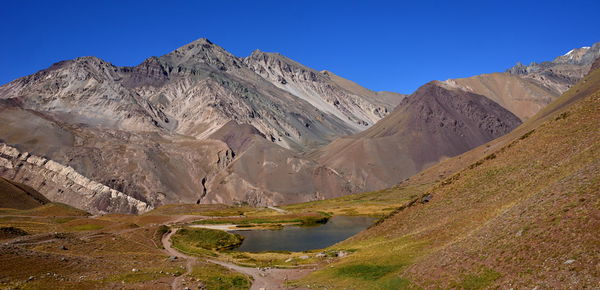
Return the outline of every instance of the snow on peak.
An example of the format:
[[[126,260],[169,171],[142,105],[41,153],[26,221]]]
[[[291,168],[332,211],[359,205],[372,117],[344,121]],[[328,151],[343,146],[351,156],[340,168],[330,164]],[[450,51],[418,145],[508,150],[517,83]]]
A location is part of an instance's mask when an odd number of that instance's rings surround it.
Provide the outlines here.
[[[575,51],[575,49],[571,49],[570,51],[563,55],[565,56],[569,55]]]

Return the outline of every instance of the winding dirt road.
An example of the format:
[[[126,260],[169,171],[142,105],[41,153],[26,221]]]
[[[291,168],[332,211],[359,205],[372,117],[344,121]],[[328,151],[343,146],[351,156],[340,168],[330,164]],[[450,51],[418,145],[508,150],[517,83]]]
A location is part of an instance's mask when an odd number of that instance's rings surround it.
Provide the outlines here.
[[[162,243],[165,249],[169,255],[178,257],[186,260],[186,272],[182,275],[175,278],[171,284],[171,289],[184,289],[183,284],[183,280],[186,276],[192,272],[194,264],[196,263],[196,258],[191,256],[186,255],[172,248],[172,244],[170,239],[172,235],[176,233],[178,229],[175,229],[166,234],[162,238]]]
[[[312,269],[261,269],[248,267],[244,267],[231,263],[215,260],[206,260],[209,262],[217,264],[232,270],[252,277],[253,281],[251,289],[261,290],[262,289],[268,290],[273,289],[289,289],[283,284],[288,280],[300,279],[314,270]],[[197,260],[197,258],[182,253],[173,248],[170,239],[172,235],[176,233],[178,229],[173,229],[162,237],[162,243],[166,251],[169,255],[178,257],[186,260],[186,273],[174,279],[171,285],[172,289],[184,289],[183,282],[186,276],[192,272],[193,267]]]

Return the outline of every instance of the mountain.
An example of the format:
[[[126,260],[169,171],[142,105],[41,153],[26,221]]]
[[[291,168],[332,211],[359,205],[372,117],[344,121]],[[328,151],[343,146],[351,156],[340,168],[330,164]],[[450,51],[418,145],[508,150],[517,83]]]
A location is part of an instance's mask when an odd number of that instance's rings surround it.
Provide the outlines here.
[[[565,54],[557,57],[553,60],[540,63],[532,63],[526,66],[520,63],[507,70],[508,73],[521,76],[530,79],[547,88],[562,93],[583,78],[590,68],[592,63],[600,56],[600,42],[588,47],[576,48],[571,50]]]
[[[12,167],[0,168],[1,175],[40,190],[50,199],[79,207],[93,213],[114,212],[143,212],[167,203],[216,203],[270,205],[323,199],[361,191],[388,187],[441,160],[459,154],[505,134],[536,112],[555,97],[552,85],[543,86],[531,76],[506,73],[492,79],[474,78],[461,84],[461,80],[429,83],[410,96],[387,92],[374,92],[328,71],[317,71],[279,54],[255,51],[248,57],[237,57],[206,39],[200,39],[159,57],[151,57],[134,67],[120,67],[95,57],[84,57],[59,62],[44,70],[0,86],[0,142],[20,153],[8,159]],[[555,60],[557,66],[589,67],[588,59],[595,46],[566,59]],[[21,155],[26,153],[54,162],[54,171],[37,164],[21,167]],[[44,178],[43,171],[56,178]],[[84,184],[73,182],[72,175]]]
[[[253,70],[276,86],[288,92],[305,100],[321,111],[326,112],[337,117],[349,126],[357,131],[362,131],[382,118],[401,101],[402,95],[398,94],[396,99],[382,97],[376,93],[361,87],[330,72],[326,71],[319,72],[304,66],[280,54],[264,52],[257,50],[243,61]]]
[[[536,81],[517,75],[506,73],[494,73],[490,74],[484,74],[467,78],[445,80],[447,84],[463,90],[473,92],[487,97],[510,111],[524,121],[530,118],[553,100],[560,96],[560,92],[542,86]]]
[[[589,71],[593,61],[600,56],[600,42],[590,47],[576,48],[561,56],[557,57],[553,60],[540,63],[533,63],[527,66],[518,63],[504,73],[485,74],[467,78],[452,79],[445,81],[450,85],[488,97],[513,113],[523,120],[529,119],[540,110],[557,98],[569,88],[582,79],[585,74]]]
[[[367,128],[388,113],[404,96],[392,93],[376,93],[329,73],[318,72],[277,54],[282,66],[288,65],[298,75],[284,74],[296,91],[280,86],[267,75],[263,76],[257,52],[246,58],[238,58],[206,39],[200,39],[159,57],[150,57],[135,67],[118,67],[95,57],[83,57],[60,62],[32,75],[21,78],[0,87],[0,139],[18,150],[51,160],[88,178],[128,197],[98,195],[92,199],[79,199],[85,192],[73,193],[73,188],[59,184],[47,189],[51,199],[72,204],[93,212],[117,212],[144,211],[158,205],[169,203],[202,203],[218,201],[264,204],[283,202],[289,198],[303,201],[325,195],[345,193],[348,182],[342,177],[329,178],[330,170],[303,156],[302,152],[326,144],[337,137],[356,133]],[[262,170],[262,163],[244,164],[252,154],[242,154],[247,150],[259,150],[268,159],[272,157],[283,166],[301,167],[302,175],[284,175],[283,185],[289,177],[299,184],[307,184],[308,192],[295,191],[291,193],[281,186],[271,186],[274,177],[248,174]],[[232,124],[240,124],[253,135],[247,147],[219,138],[219,132],[229,131]],[[21,176],[19,180],[40,186],[48,182],[39,178],[30,178],[38,173],[37,169],[27,167],[17,171],[13,169],[3,171],[6,177]],[[236,182],[223,189],[222,178],[236,178]],[[323,107],[315,106],[314,99],[330,103]],[[300,77],[315,74],[315,80]],[[330,190],[321,189],[325,183]],[[265,193],[268,197],[256,198]],[[59,194],[66,190],[70,194]]]
[[[519,119],[511,113],[486,97],[458,89],[441,82],[433,81],[421,87],[414,93],[405,98],[399,106],[389,115],[372,127],[354,136],[340,138],[314,153],[321,164],[333,169],[341,175],[349,177],[350,181],[365,191],[375,190],[388,187],[404,179],[445,158],[460,154],[509,132],[521,123]]]
[[[528,288],[570,288],[577,289],[594,288],[600,282],[597,275],[599,230],[598,205],[600,201],[600,130],[600,70],[596,69],[541,111],[511,133],[466,153],[442,162],[408,180],[404,185],[419,183],[420,176],[443,171],[450,163],[463,165],[458,170],[434,183],[418,194],[409,191],[410,201],[366,231],[329,249],[333,251],[353,249],[354,254],[315,272],[295,285],[310,285],[314,288],[363,288],[488,289],[512,287],[516,289]],[[388,194],[407,195],[404,187],[389,189]]]
[[[359,190],[375,190],[389,187],[418,172],[446,158],[460,154],[509,132],[523,121],[529,120],[582,78],[589,70],[594,59],[600,55],[600,42],[592,46],[574,50],[549,62],[531,65],[521,70],[518,65],[504,73],[485,74],[461,79],[450,79],[443,82],[432,82],[420,88],[414,93],[404,99],[392,113],[372,127],[352,136],[339,138],[312,153],[318,162],[332,169],[349,180]],[[443,96],[447,99],[439,99],[439,104],[429,101],[432,97],[436,98]],[[439,123],[439,128],[435,128],[435,123]]]
[[[0,87],[0,96],[4,99],[14,99],[22,102],[24,108],[51,113],[57,118],[68,123],[81,123],[92,126],[131,131],[151,131],[180,134],[203,139],[230,120],[251,124],[276,143],[287,148],[301,149],[305,146],[325,143],[337,136],[358,132],[361,127],[351,127],[346,120],[342,120],[326,111],[321,111],[302,99],[276,87],[246,66],[243,61],[205,39],[200,39],[161,57],[152,57],[135,67],[118,67],[94,57],[84,57],[58,63],[33,75],[19,79]],[[372,122],[372,119],[356,119],[362,123]],[[369,98],[364,98],[363,103],[369,103]]]

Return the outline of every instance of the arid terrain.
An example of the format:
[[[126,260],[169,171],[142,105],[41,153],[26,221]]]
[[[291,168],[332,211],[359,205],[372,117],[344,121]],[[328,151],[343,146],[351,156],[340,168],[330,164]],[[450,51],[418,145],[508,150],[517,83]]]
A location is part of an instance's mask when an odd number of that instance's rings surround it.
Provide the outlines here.
[[[258,289],[600,289],[600,43],[594,28],[600,2],[590,0],[538,3],[521,1],[322,1],[4,1],[0,10],[1,23],[0,72],[0,289]]]
[[[70,167],[45,167],[49,161],[36,166],[39,157],[3,146],[4,168],[40,167],[37,172],[55,172],[44,185],[36,188],[5,178],[0,178],[0,287],[10,289],[249,289],[353,289],[450,288],[471,289],[498,288],[579,289],[600,287],[600,245],[598,240],[600,225],[600,60],[596,60],[586,75],[558,97],[525,120],[478,94],[456,90],[453,86],[437,82],[429,83],[403,101],[401,106],[352,141],[369,138],[373,144],[409,132],[417,126],[431,135],[450,139],[452,135],[439,134],[429,124],[466,124],[455,129],[470,131],[485,125],[483,133],[451,143],[464,144],[455,149],[445,147],[438,156],[408,154],[420,162],[419,171],[391,188],[277,207],[257,207],[239,204],[170,204],[144,209],[144,213],[91,213],[56,201],[51,192],[45,196],[44,189],[62,190],[60,183],[70,181],[70,190],[77,192],[87,188],[89,196],[107,194],[127,200],[124,194],[85,177]],[[336,215],[366,215],[380,218],[373,226],[351,238],[326,248],[302,252],[272,251],[253,253],[234,250],[244,240],[240,235],[215,228],[239,227],[253,229],[279,229],[285,226],[320,223]],[[261,146],[278,146],[264,141],[264,134],[254,127],[232,123],[213,133],[214,139],[227,144],[228,150],[251,152]],[[409,114],[411,106],[440,109],[429,117]],[[478,115],[478,106],[485,106],[488,112],[496,112],[500,121],[490,122]],[[253,152],[249,157],[235,159],[232,164],[243,167],[256,158]],[[437,163],[417,156],[439,158],[456,154]],[[121,205],[107,200],[104,207]],[[32,177],[14,175],[25,181]],[[455,121],[449,116],[464,116]]]
[[[118,213],[144,213],[163,205],[176,203],[268,206],[300,203],[389,188],[438,162],[456,156],[504,135],[529,119],[584,77],[600,51],[600,44],[574,50],[553,60],[528,66],[518,65],[503,73],[485,74],[469,78],[429,82],[409,95],[372,91],[326,70],[317,71],[279,54],[256,51],[246,57],[235,56],[203,37],[159,57],[151,56],[135,67],[117,66],[96,57],[83,57],[62,61],[38,72],[0,86],[0,135],[2,150],[0,157],[0,176],[37,190],[52,201],[64,203],[95,214]]]

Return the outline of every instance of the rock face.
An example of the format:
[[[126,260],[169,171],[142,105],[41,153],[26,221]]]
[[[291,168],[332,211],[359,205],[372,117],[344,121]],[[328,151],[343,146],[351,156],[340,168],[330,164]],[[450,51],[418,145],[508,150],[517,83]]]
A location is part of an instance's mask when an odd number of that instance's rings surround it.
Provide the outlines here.
[[[508,73],[522,76],[535,81],[547,88],[562,93],[579,81],[589,70],[595,59],[600,56],[600,42],[590,47],[575,48],[563,55],[557,57],[552,61],[548,61],[540,63],[533,63],[527,66],[520,63],[507,70]]]
[[[298,95],[293,94],[274,85],[270,80],[254,72],[258,69],[250,57],[245,59],[237,58],[218,46],[205,39],[200,39],[161,57],[152,57],[135,67],[117,67],[96,57],[85,57],[60,62],[35,74],[19,79],[0,87],[0,98],[20,101],[23,108],[51,113],[58,119],[70,123],[82,123],[90,126],[132,131],[150,131],[176,133],[203,139],[231,120],[250,124],[278,145],[288,148],[303,149],[307,146],[323,144],[338,136],[356,133],[377,121],[393,108],[393,104],[385,104],[374,98],[349,93],[339,86],[331,86],[326,92],[316,91],[297,83]],[[339,97],[348,116],[315,105],[311,100],[322,98],[333,98],[328,95]],[[320,74],[302,66],[304,70]]]
[[[44,156],[66,166],[70,166],[82,175],[153,206],[169,203],[195,203],[201,198],[203,191],[203,180],[208,180],[218,171],[226,167],[231,160],[225,157],[232,155],[231,149],[223,142],[216,140],[197,140],[190,137],[152,132],[136,132],[63,123],[46,114],[23,109],[17,106],[3,105],[0,101],[0,131],[5,142],[15,146],[21,151],[32,152],[39,156]]]
[[[356,135],[338,139],[314,153],[321,164],[334,170],[365,191],[385,188],[395,184],[444,158],[460,154],[509,132],[521,123],[517,117],[486,97],[452,87],[442,82],[434,81],[419,88],[416,92],[409,96],[388,116],[369,129]]]
[[[22,108],[45,112],[52,112],[58,118],[74,123],[81,123],[98,127],[148,131],[157,130],[161,127],[166,127],[164,113],[156,108],[147,100],[143,99],[120,84],[121,76],[117,67],[95,57],[83,57],[72,60],[59,62],[46,69],[32,75],[21,78],[0,87],[0,99],[10,100],[21,103]]]
[[[201,39],[158,58],[151,58],[138,67],[123,69],[123,83],[136,93],[164,112],[173,126],[172,132],[204,139],[231,120],[252,125],[273,142],[287,148],[302,149],[306,146],[326,143],[334,137],[356,132],[341,120],[317,109],[307,102],[279,89],[258,75],[244,64],[242,59],[236,57],[205,39]]]
[[[327,71],[319,72],[304,66],[278,53],[269,53],[256,50],[248,57],[243,60],[251,69],[276,86],[308,102],[315,107],[322,111],[337,117],[356,131],[361,131],[380,120],[402,100],[401,94],[389,104],[386,99],[379,97],[377,93],[364,89],[356,93],[343,87],[344,83],[343,79]],[[350,87],[349,81],[345,80]]]
[[[595,70],[600,69],[600,55],[593,63],[590,69],[590,73],[591,72]]]
[[[27,152],[21,152],[15,148],[0,142],[0,171],[1,175],[43,191],[51,200],[70,204],[94,213],[118,212],[127,213],[142,213],[153,208],[147,204],[97,182],[89,179],[79,173],[72,168],[36,155],[32,155]],[[42,204],[48,202],[45,197]]]

